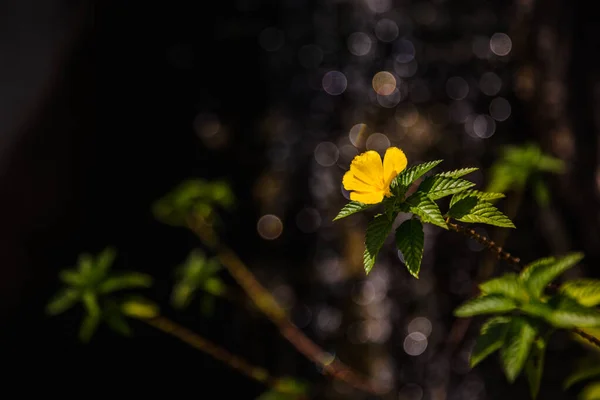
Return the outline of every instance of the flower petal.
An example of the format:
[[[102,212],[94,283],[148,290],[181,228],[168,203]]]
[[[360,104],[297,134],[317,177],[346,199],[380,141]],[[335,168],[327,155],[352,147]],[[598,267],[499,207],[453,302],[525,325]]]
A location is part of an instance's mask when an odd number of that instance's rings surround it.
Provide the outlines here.
[[[391,147],[386,150],[384,158],[383,165],[383,171],[385,182],[385,187],[389,187],[393,179],[401,172],[406,168],[407,164],[407,159],[403,151],[396,147]]]
[[[384,196],[384,192],[380,190],[376,191],[370,192],[350,192],[350,198],[351,200],[360,202],[366,204],[377,204],[383,201]]]
[[[383,167],[381,157],[376,151],[371,150],[364,153],[357,155],[353,160],[350,166],[350,171],[354,173],[354,176],[368,185],[381,189],[384,185],[383,174]]]
[[[356,177],[353,170],[349,170],[344,174],[342,182],[343,185],[346,190],[351,191],[369,192],[373,191],[380,190],[380,188],[372,186],[364,182]]]

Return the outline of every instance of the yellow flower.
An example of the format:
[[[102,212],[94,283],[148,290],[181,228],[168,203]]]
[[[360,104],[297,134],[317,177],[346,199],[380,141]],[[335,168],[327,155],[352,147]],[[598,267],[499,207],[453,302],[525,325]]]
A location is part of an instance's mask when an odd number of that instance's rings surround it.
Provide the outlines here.
[[[376,204],[381,202],[383,198],[391,196],[390,185],[393,179],[402,171],[407,167],[407,159],[404,153],[399,148],[391,147],[387,149],[382,163],[380,155],[375,151],[371,150],[356,156],[351,163],[349,171],[345,173],[342,183],[346,190],[351,191],[350,196],[351,200],[360,202],[366,204]]]

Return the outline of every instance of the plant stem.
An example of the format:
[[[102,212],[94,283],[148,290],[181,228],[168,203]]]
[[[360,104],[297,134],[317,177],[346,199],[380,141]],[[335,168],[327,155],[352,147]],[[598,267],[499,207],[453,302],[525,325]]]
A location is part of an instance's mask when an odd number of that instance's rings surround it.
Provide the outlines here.
[[[210,355],[223,363],[249,377],[270,387],[275,387],[277,380],[271,376],[266,369],[251,364],[240,357],[235,355],[213,343],[199,335],[163,316],[159,316],[152,318],[140,318],[140,320],[164,332],[177,338],[195,348]]]
[[[278,328],[281,334],[301,353],[310,360],[315,363],[327,374],[359,390],[376,395],[384,394],[387,390],[371,380],[364,377],[321,348],[289,321],[286,311],[280,306],[271,294],[256,278],[249,269],[232,250],[220,243],[212,227],[200,220],[188,220],[188,226],[203,242],[215,252],[218,259],[256,305]]]

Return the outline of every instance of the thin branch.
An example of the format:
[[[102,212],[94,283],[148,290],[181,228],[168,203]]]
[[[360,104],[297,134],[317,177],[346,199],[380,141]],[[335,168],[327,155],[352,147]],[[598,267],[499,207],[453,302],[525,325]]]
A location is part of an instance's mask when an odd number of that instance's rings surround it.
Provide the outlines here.
[[[275,387],[277,383],[277,379],[272,377],[266,369],[251,364],[240,357],[235,355],[213,343],[194,332],[162,316],[140,320],[170,335],[174,336],[195,348],[208,354],[232,368],[257,381],[271,387]]]
[[[520,266],[520,258],[514,256],[507,252],[500,246],[495,243],[495,242],[484,236],[479,234],[474,230],[461,225],[450,222],[449,217],[446,221],[449,228],[464,235],[473,239],[485,246],[488,250],[494,253],[499,260],[503,260],[511,264],[516,266]]]
[[[188,226],[201,240],[215,252],[218,259],[261,311],[277,326],[281,334],[301,353],[310,360],[315,363],[327,374],[359,390],[376,395],[380,395],[389,391],[375,382],[363,376],[321,348],[289,321],[286,311],[280,306],[271,294],[256,278],[250,270],[237,256],[232,250],[220,243],[212,227],[199,220],[188,220]]]

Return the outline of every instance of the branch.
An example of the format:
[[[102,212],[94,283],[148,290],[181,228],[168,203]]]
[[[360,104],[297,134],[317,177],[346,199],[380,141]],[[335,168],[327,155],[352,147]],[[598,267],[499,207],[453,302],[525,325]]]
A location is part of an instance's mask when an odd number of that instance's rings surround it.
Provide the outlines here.
[[[237,256],[232,250],[220,243],[212,227],[200,220],[188,220],[188,226],[204,243],[214,251],[222,264],[257,306],[278,328],[281,334],[301,353],[310,360],[315,363],[327,374],[363,392],[379,395],[386,393],[388,390],[358,373],[322,349],[293,324],[289,320],[287,314],[271,294],[256,278],[249,269]]]
[[[251,364],[240,357],[235,355],[184,327],[162,316],[146,319],[140,317],[140,320],[166,333],[174,336],[195,348],[208,354],[232,368],[251,378],[268,386],[272,387],[276,387],[277,383],[277,379],[272,377],[266,369]]]

